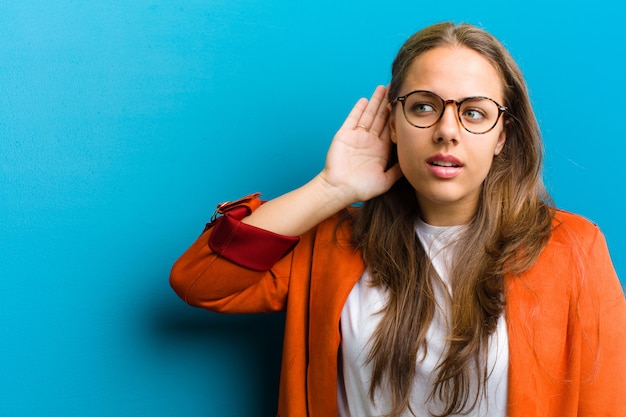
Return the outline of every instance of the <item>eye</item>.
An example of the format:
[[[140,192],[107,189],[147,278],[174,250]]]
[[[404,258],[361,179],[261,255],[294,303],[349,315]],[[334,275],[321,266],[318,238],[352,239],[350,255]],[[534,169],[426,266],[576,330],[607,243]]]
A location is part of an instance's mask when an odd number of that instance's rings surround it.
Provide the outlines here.
[[[469,107],[470,108],[465,108],[462,110],[461,117],[466,120],[471,121],[480,121],[484,120],[487,116],[487,113],[483,110],[479,108],[475,108]]]
[[[437,109],[433,104],[426,102],[416,102],[411,104],[410,109],[409,109],[411,113],[417,116],[424,116],[432,114],[437,113]]]

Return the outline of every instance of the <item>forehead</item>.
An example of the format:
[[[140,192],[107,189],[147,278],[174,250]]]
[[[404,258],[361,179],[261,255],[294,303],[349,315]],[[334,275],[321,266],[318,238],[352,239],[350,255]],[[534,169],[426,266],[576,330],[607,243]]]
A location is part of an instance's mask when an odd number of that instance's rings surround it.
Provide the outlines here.
[[[414,90],[429,90],[446,99],[460,99],[471,96],[487,96],[499,102],[503,102],[503,85],[502,78],[496,68],[485,58],[477,52],[466,47],[446,46],[432,49],[418,56],[410,66],[402,86],[402,95]]]

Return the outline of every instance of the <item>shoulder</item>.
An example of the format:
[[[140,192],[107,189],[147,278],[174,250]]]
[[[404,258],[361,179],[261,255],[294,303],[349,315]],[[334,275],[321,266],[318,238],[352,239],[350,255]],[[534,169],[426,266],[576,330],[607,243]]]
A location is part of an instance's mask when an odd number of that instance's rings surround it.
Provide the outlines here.
[[[528,272],[527,276],[536,277],[538,286],[544,284],[548,276],[560,283],[570,282],[574,287],[578,287],[581,279],[590,271],[604,268],[608,255],[605,240],[597,225],[583,216],[558,209],[554,211],[552,231],[550,238],[534,265]]]
[[[552,273],[564,279],[565,275],[569,275],[569,279],[574,279],[575,286],[582,288],[600,298],[623,300],[623,293],[613,265],[606,240],[604,235],[596,224],[582,216],[561,210],[555,212],[553,232],[546,248],[540,257],[538,264],[544,265],[548,264],[552,265]]]
[[[567,311],[572,302],[580,308],[593,311],[599,300],[608,305],[623,299],[623,294],[613,266],[604,236],[596,224],[583,216],[561,210],[555,210],[551,237],[536,261],[527,271],[509,281],[509,295],[512,299],[523,300],[523,306],[532,305],[533,299],[541,301],[544,313],[550,311],[563,313]],[[584,304],[581,297],[586,298]]]
[[[553,220],[553,225],[552,236],[549,244],[565,245],[566,246],[586,247],[593,246],[598,237],[602,235],[598,225],[583,216],[563,210],[557,208]]]
[[[589,232],[598,229],[597,224],[593,222],[585,217],[581,215],[564,210],[560,209],[555,209],[554,222],[553,222],[555,230],[562,226],[564,226],[569,229],[573,229],[578,230],[582,232]]]

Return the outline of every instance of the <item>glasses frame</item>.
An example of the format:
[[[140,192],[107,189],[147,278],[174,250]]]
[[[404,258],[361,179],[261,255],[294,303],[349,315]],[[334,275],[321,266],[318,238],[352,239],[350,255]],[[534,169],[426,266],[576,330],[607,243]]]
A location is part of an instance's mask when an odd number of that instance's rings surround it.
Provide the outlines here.
[[[464,98],[461,100],[456,100],[452,99],[446,100],[435,93],[427,90],[414,90],[403,96],[399,96],[393,101],[392,106],[394,106],[397,102],[401,102],[404,116],[408,123],[417,128],[424,129],[429,128],[435,125],[440,121],[444,114],[448,104],[456,103],[457,117],[459,122],[463,129],[472,134],[485,134],[491,131],[497,124],[502,114],[508,112],[508,108],[500,104],[491,98],[484,96],[472,96]],[[461,110],[461,106],[465,101],[475,99],[486,99],[496,104],[498,110],[498,114],[492,126],[487,130],[480,132],[476,132],[469,129],[464,125],[460,112]],[[410,121],[407,115],[405,105],[406,99],[410,96],[417,93],[427,93],[440,99],[442,103],[442,110],[437,119],[431,124],[427,126],[419,126]]]

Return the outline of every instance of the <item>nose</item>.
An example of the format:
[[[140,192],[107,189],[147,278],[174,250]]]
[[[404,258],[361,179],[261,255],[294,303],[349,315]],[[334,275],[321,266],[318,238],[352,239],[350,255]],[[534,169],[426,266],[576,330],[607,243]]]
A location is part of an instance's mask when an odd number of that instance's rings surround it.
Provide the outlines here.
[[[436,128],[434,132],[433,140],[439,143],[458,142],[461,127],[458,118],[456,104],[453,100],[445,101],[443,112],[440,119],[435,126]]]

